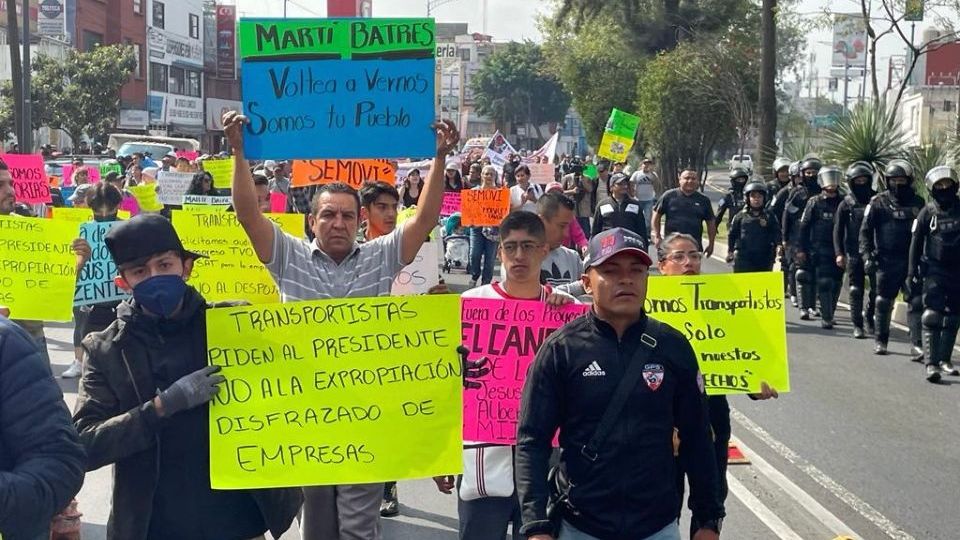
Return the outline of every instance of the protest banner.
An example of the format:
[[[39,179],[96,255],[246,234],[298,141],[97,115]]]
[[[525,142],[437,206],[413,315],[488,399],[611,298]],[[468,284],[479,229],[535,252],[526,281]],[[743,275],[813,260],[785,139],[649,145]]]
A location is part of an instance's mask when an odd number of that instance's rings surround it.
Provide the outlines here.
[[[461,192],[457,191],[452,192],[445,192],[444,195],[441,208],[441,216],[449,216],[461,210]]]
[[[93,210],[89,208],[55,207],[51,209],[52,211],[51,219],[61,221],[66,221],[79,224],[94,220]],[[118,219],[123,220],[129,219],[131,215],[129,211],[120,210],[117,215]]]
[[[400,186],[410,173],[415,169],[420,173],[421,177],[425,177],[425,172],[432,166],[433,160],[420,160],[422,161],[398,163],[396,169],[396,185]]]
[[[501,168],[508,161],[511,154],[516,154],[516,151],[502,133],[498,130],[490,140],[484,152],[484,156],[490,158],[491,164]]]
[[[76,257],[69,246],[77,236],[77,225],[71,222],[15,216],[0,216],[0,305],[9,308],[11,318],[25,320],[68,321],[72,319],[72,302],[76,273]]]
[[[156,188],[156,184],[150,183],[133,186],[128,186],[127,191],[131,193],[135,199],[139,211],[148,212],[158,212],[163,209],[163,204],[159,202]],[[122,204],[121,207],[125,209],[129,209]]]
[[[300,187],[337,182],[345,183],[358,190],[365,181],[380,181],[393,184],[396,176],[396,168],[390,160],[380,159],[332,159],[328,160],[294,160],[292,168],[291,187]]]
[[[688,338],[697,356],[707,393],[711,395],[757,393],[761,391],[761,382],[766,382],[781,393],[791,391],[788,368],[782,274],[778,272],[710,274],[691,276],[658,276],[650,279],[645,306],[646,314],[674,327]]]
[[[209,159],[202,162],[204,171],[210,173],[213,178],[213,187],[220,189],[229,188],[232,184],[235,166],[233,158],[227,158],[223,159]]]
[[[548,163],[553,163],[556,156],[556,152],[559,140],[560,131],[556,131],[543,146],[529,155],[522,158],[523,162],[528,164],[533,163],[538,163],[545,157]]]
[[[189,212],[210,213],[221,213],[230,211],[231,206],[225,205],[195,204],[188,203],[181,205],[181,209]]]
[[[281,192],[270,192],[270,212],[275,213],[284,213],[287,211],[288,201],[288,196]]]
[[[633,145],[640,120],[638,116],[614,108],[608,120],[597,154],[601,157],[609,158],[614,162],[624,162]]]
[[[221,367],[225,380],[209,412],[211,487],[215,489],[241,489],[370,483],[454,474],[462,470],[461,362],[456,351],[459,341],[459,298],[454,295],[425,295],[408,297],[351,298],[207,310],[208,362]]]
[[[194,174],[172,171],[160,171],[157,176],[158,194],[158,198],[159,202],[165,205],[180,205],[183,199],[190,187]]]
[[[64,164],[61,168],[61,183],[68,186],[73,184],[72,180],[74,175],[75,167],[71,164]],[[101,172],[99,167],[82,166],[83,169],[87,171],[88,181],[87,183],[93,184],[101,182]]]
[[[15,201],[28,204],[52,203],[51,189],[45,170],[43,159],[40,154],[4,154],[2,158],[8,167],[11,177],[14,181]]]
[[[175,153],[178,158],[184,158],[192,162],[196,160],[200,155],[198,151],[180,150],[176,150]]]
[[[394,280],[391,290],[391,295],[399,296],[425,294],[433,287],[439,284],[439,266],[440,258],[438,244],[433,241],[428,241],[422,245],[413,262],[403,268]]]
[[[73,303],[74,307],[124,299],[128,297],[127,293],[117,287],[113,278],[118,275],[117,267],[104,241],[104,237],[111,228],[121,222],[89,222],[81,224],[79,236],[90,244],[91,250],[91,257],[84,266],[77,277]]]
[[[478,189],[462,190],[461,195],[461,222],[463,226],[492,226],[497,227],[510,211],[510,203],[509,190],[504,188],[496,189]]]
[[[172,215],[173,224],[186,249],[206,255],[210,258],[196,260],[189,282],[209,301],[243,300],[256,304],[279,302],[279,292],[269,273],[256,256],[247,236],[234,213],[221,211],[207,211],[173,210]],[[303,237],[304,217],[298,214],[265,214],[267,218],[276,223],[286,232],[297,237]]]
[[[581,304],[569,304],[557,307],[542,302],[469,298],[462,298],[461,313],[463,345],[469,350],[471,358],[485,357],[489,359],[490,373],[481,379],[483,387],[477,390],[467,390],[464,394],[464,431],[464,441],[514,444],[522,390],[528,368],[544,340],[555,330],[589,310],[589,306]]]
[[[238,26],[242,72],[242,91],[243,109],[250,122],[245,126],[244,151],[249,159],[336,159],[380,157],[389,158],[433,156],[436,150],[435,133],[428,127],[434,122],[435,52],[435,25],[433,19],[241,19]]]
[[[531,183],[546,184],[556,180],[554,166],[549,163],[531,163],[527,165],[531,173]]]
[[[184,205],[199,205],[220,206],[227,207],[232,205],[232,196],[214,196],[192,195],[183,195],[181,202]]]
[[[123,176],[123,171],[122,166],[117,162],[112,160],[110,161],[101,162],[99,166],[99,172],[101,179],[111,172],[115,172],[119,175]]]
[[[121,202],[120,207],[120,211],[124,211],[134,216],[140,213],[140,208],[137,199],[133,196],[125,194]]]

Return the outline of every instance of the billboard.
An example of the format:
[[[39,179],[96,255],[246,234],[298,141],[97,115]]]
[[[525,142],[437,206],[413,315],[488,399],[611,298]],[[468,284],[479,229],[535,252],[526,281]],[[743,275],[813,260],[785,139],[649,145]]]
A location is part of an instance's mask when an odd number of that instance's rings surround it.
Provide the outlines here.
[[[863,65],[866,60],[867,38],[863,23],[860,15],[852,14],[836,14],[834,20],[832,65],[840,67],[847,65]]]
[[[216,52],[216,73],[218,78],[225,79],[236,79],[236,7],[232,5],[218,5],[216,12],[216,27],[217,33]]]
[[[63,0],[42,0],[39,4],[39,12],[37,26],[40,35],[45,36],[61,36],[65,34],[65,6]]]

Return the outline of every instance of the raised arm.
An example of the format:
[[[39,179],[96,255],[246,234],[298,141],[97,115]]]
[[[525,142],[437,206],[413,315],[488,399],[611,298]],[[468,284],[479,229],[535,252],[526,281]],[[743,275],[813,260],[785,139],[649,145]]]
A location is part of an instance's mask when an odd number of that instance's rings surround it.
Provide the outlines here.
[[[403,229],[401,250],[402,261],[407,265],[414,260],[422,245],[438,222],[443,199],[445,160],[450,151],[458,144],[460,135],[455,125],[450,120],[442,120],[432,126],[436,133],[436,153],[423,189],[419,199],[415,216],[401,225]]]
[[[232,196],[234,209],[237,217],[248,237],[260,261],[266,263],[272,259],[275,230],[272,223],[260,212],[253,179],[248,162],[243,155],[243,127],[249,121],[246,117],[235,111],[229,111],[223,115],[224,133],[233,149],[235,169],[232,181]]]

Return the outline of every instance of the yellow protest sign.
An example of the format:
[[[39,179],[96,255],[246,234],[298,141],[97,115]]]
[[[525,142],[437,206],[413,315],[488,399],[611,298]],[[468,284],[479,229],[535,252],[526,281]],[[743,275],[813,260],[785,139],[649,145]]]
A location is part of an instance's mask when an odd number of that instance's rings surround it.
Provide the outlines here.
[[[234,171],[234,162],[233,158],[226,158],[224,159],[207,159],[202,162],[203,170],[211,174],[213,178],[213,184],[216,189],[226,189],[231,188]]]
[[[52,219],[60,221],[67,221],[75,223],[82,223],[93,220],[94,218],[92,209],[88,208],[60,207],[54,207],[52,210]],[[122,220],[126,220],[130,218],[130,212],[122,210],[118,212],[118,219]]]
[[[462,389],[460,360],[455,349],[460,342],[459,297],[452,295],[425,295],[405,297],[355,298],[214,309],[207,311],[208,362],[221,367],[226,380],[209,409],[211,487],[215,489],[234,489],[368,483],[455,474],[462,470]]]
[[[707,392],[712,395],[727,394],[758,393],[763,381],[782,393],[790,390],[787,353],[782,274],[773,272],[760,273],[710,274],[691,276],[658,276],[650,279],[645,307],[646,314],[674,327],[688,338],[697,356]]]
[[[133,195],[137,202],[141,211],[146,212],[159,212],[164,206],[159,202],[155,184],[141,184],[134,186],[130,186],[126,189]]]
[[[634,139],[620,136],[609,132],[603,134],[597,154],[598,156],[607,158],[615,162],[625,162],[630,151],[634,143]]]
[[[78,236],[79,231],[76,223],[71,222],[13,216],[0,216],[0,305],[9,308],[11,318],[26,320],[71,321],[76,275],[76,257],[70,249],[71,241]]]
[[[186,249],[206,255],[210,258],[195,261],[192,274],[189,282],[209,301],[243,300],[256,304],[279,302],[279,292],[269,273],[254,252],[247,236],[234,213],[230,212],[211,211],[193,212],[175,209],[172,213],[173,224]],[[298,214],[266,214],[266,217],[293,236],[300,237],[304,234],[303,216]]]
[[[203,212],[207,213],[214,212],[225,212],[229,210],[231,206],[225,205],[195,204],[188,204],[182,204],[182,210],[193,212]]]

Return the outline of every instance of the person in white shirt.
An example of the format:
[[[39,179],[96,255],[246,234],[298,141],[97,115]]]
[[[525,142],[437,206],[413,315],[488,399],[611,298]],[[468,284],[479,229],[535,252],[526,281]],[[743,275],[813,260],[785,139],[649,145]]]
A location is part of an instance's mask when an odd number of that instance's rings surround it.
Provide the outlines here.
[[[652,210],[656,200],[655,186],[659,181],[656,173],[653,169],[654,161],[649,158],[644,158],[641,169],[633,173],[630,178],[631,192],[631,196],[640,202],[640,206],[644,216],[646,225],[650,225],[652,214]]]
[[[508,526],[513,523],[513,540],[520,540],[521,512],[513,478],[513,447],[488,444],[475,444],[465,440],[464,461],[467,470],[473,470],[482,481],[464,479],[459,486],[454,476],[442,476],[433,478],[441,493],[450,494],[456,488],[458,496],[459,540],[503,540]],[[575,302],[574,298],[553,291],[551,285],[541,285],[539,268],[548,254],[547,235],[543,222],[536,214],[524,211],[513,211],[502,222],[500,228],[499,256],[506,270],[506,277],[503,282],[495,282],[470,289],[462,294],[462,298],[529,300],[558,304]],[[483,485],[482,491],[474,486]]]
[[[519,165],[514,172],[517,183],[510,188],[510,192],[511,210],[522,210],[537,213],[537,201],[544,195],[543,187],[538,184],[530,184],[531,173],[527,165]]]

